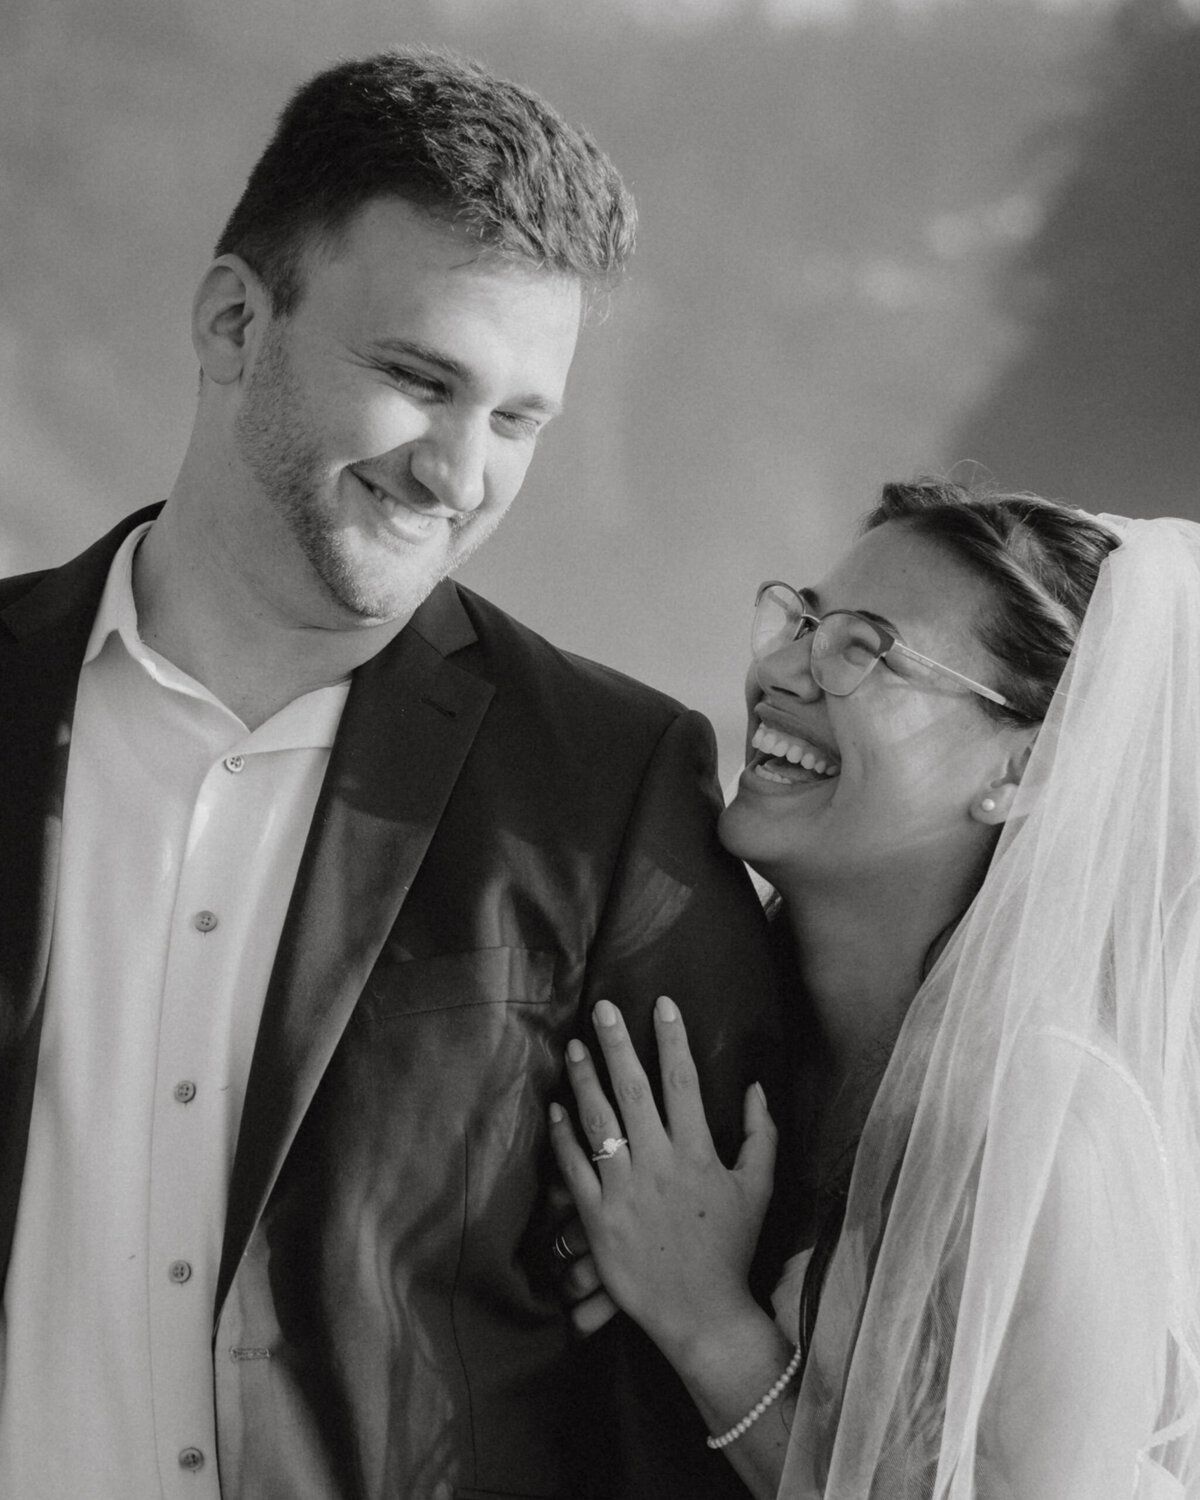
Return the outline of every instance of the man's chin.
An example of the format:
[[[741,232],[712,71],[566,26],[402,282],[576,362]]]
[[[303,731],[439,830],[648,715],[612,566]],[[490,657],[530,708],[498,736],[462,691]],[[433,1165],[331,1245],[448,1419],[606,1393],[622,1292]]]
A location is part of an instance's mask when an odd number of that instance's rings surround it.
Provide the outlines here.
[[[406,622],[427,595],[433,585],[428,589],[381,597],[375,594],[359,592],[329,591],[344,629],[370,629]]]
[[[315,557],[310,552],[309,561],[327,597],[345,619],[348,627],[367,628],[405,622],[450,569],[451,563],[443,548],[430,549],[427,558],[389,552],[381,556],[372,548],[369,556],[357,557],[339,549],[322,548]]]

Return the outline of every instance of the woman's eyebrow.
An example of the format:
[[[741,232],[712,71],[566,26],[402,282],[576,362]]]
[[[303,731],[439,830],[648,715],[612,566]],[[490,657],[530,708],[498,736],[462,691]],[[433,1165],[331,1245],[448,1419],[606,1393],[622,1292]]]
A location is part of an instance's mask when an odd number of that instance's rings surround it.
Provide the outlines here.
[[[885,616],[871,610],[860,608],[853,608],[851,612],[881,626],[902,641],[903,637],[897,626]],[[796,590],[796,592],[813,614],[819,617],[820,611],[820,597],[818,591],[811,587],[806,586]]]
[[[888,618],[870,610],[862,609],[856,609],[854,612],[881,626],[899,639],[904,639],[898,627]]]

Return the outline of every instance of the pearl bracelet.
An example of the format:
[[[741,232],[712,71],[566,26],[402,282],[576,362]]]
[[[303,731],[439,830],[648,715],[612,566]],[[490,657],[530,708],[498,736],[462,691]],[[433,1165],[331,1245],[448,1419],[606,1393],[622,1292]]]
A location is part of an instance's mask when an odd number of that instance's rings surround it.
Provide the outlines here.
[[[719,1450],[730,1444],[745,1433],[782,1394],[790,1383],[800,1366],[802,1358],[802,1349],[798,1345],[785,1370],[765,1394],[738,1423],[718,1437],[708,1436],[706,1442],[710,1449]]]

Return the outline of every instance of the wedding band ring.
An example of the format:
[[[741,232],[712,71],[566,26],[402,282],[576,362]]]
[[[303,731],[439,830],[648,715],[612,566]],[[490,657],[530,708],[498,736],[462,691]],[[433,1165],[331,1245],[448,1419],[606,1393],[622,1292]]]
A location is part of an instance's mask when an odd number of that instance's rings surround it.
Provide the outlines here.
[[[620,1150],[628,1145],[627,1138],[623,1137],[617,1138],[609,1137],[604,1139],[600,1146],[591,1156],[592,1162],[597,1162],[609,1160],[616,1156]]]
[[[576,1253],[572,1250],[564,1232],[560,1230],[555,1236],[552,1246],[553,1253],[558,1260],[566,1265],[576,1258]]]

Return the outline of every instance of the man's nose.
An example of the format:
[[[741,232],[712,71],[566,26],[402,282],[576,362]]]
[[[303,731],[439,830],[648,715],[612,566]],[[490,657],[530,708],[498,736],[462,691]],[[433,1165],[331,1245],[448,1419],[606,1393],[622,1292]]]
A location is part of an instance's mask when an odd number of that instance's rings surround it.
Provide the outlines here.
[[[485,476],[487,445],[487,433],[480,422],[447,414],[435,421],[413,447],[410,462],[411,475],[445,507],[460,512],[469,512],[479,507],[485,498]]]

